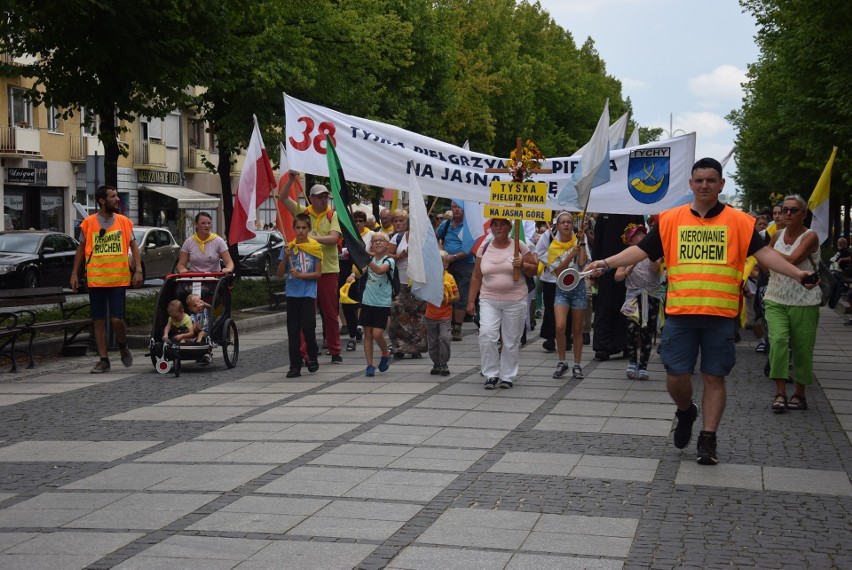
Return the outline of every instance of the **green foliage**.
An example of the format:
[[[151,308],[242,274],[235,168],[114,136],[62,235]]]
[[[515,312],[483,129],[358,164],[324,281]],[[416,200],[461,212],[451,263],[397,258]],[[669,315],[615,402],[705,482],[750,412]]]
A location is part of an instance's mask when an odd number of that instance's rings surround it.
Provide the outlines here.
[[[151,291],[141,295],[128,296],[126,299],[125,310],[125,320],[128,326],[134,327],[135,326],[150,325],[153,321],[156,311],[158,296],[158,291]]]
[[[284,130],[282,92],[347,113],[383,121],[459,145],[468,140],[473,150],[507,156],[518,135],[535,139],[546,156],[568,156],[590,138],[607,97],[613,118],[631,109],[630,101],[623,99],[620,82],[609,74],[590,37],[577,47],[571,33],[557,25],[538,3],[525,0],[221,0],[208,0],[201,8],[187,0],[118,0],[106,3],[87,0],[1,0],[6,20],[0,20],[0,48],[13,55],[33,54],[40,57],[31,66],[0,66],[0,73],[36,77],[33,100],[73,110],[83,105],[101,114],[101,137],[107,147],[107,181],[115,181],[118,150],[114,117],[131,122],[136,115],[161,116],[175,108],[190,109],[198,120],[209,121],[217,142],[226,223],[230,222],[232,205],[231,170],[235,155],[247,146],[252,128],[252,114],[257,115],[269,153],[275,161]],[[200,86],[198,97],[189,97],[186,86]],[[370,189],[359,189],[362,196],[372,197]]]
[[[737,127],[738,173],[734,178],[743,190],[746,200],[754,206],[769,205],[769,193],[794,191],[808,198],[829,158],[833,145],[840,147],[833,171],[832,210],[839,213],[840,197],[848,197],[852,174],[852,164],[843,160],[843,152],[852,144],[852,99],[849,95],[852,60],[848,56],[848,47],[852,39],[852,3],[842,0],[811,2],[804,0],[740,0],[741,5],[755,16],[759,27],[757,42],[761,49],[760,59],[750,66],[742,109],[733,112],[727,117]]]
[[[100,137],[105,147],[106,183],[117,184],[118,137],[123,129],[117,121],[131,122],[140,115],[161,117],[186,101],[184,87],[197,83],[198,55],[204,53],[205,41],[215,39],[216,12],[208,9],[198,10],[187,0],[115,0],[111,2],[96,2],[88,0],[5,0],[0,21],[0,50],[14,56],[38,56],[27,65],[0,65],[0,74],[35,78],[35,84],[27,95],[35,102],[62,108],[65,118],[83,108],[100,116]]]

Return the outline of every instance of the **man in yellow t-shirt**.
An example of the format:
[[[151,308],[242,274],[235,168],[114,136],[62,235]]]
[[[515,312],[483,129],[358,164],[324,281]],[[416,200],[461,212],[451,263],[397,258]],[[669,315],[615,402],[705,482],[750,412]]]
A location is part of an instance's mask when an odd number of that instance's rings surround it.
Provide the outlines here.
[[[310,188],[308,199],[310,206],[303,207],[289,197],[290,187],[299,175],[293,172],[279,194],[279,201],[294,215],[305,213],[311,216],[312,224],[311,237],[322,246],[322,274],[317,283],[317,300],[323,321],[323,334],[326,340],[332,363],[342,363],[340,336],[338,325],[338,276],[339,272],[338,245],[342,235],[337,214],[329,206],[330,193],[327,187],[321,184],[316,184]],[[304,359],[308,359],[306,344],[302,338],[301,352]]]

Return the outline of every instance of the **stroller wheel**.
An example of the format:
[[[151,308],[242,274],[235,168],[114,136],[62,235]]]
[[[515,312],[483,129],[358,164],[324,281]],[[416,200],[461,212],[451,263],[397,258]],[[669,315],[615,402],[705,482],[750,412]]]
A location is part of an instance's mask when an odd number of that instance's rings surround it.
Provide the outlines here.
[[[221,342],[225,364],[228,368],[232,368],[236,366],[238,360],[239,350],[239,336],[235,321],[232,319],[228,319],[225,324],[224,329],[224,337]]]
[[[181,370],[181,360],[179,355],[176,355],[174,359],[174,364],[173,362],[175,376],[176,378],[180,376]]]

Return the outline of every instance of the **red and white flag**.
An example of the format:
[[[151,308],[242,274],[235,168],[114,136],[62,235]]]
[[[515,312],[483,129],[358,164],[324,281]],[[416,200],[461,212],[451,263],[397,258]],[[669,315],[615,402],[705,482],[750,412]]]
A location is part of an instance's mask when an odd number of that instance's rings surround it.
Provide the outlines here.
[[[245,162],[241,173],[232,216],[229,234],[229,243],[235,244],[255,237],[256,221],[256,211],[259,206],[268,199],[272,189],[275,185],[275,179],[270,161],[261,136],[256,116],[254,116],[254,126],[247,150]]]
[[[276,225],[279,232],[284,235],[288,243],[296,238],[293,226],[294,217],[287,208],[283,206],[280,200],[276,200]],[[278,184],[279,195],[291,176],[289,164],[286,155],[286,150],[282,142],[280,145],[280,171],[282,174]],[[298,202],[298,198],[304,191],[299,177],[295,175],[294,182],[289,189],[289,198],[295,202]]]

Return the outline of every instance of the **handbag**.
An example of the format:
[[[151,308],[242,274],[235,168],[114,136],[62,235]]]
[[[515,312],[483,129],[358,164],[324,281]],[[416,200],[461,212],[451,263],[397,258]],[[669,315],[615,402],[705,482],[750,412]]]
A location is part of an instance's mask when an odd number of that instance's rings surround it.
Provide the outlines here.
[[[821,297],[820,306],[828,305],[832,309],[836,307],[839,301],[840,293],[836,280],[834,276],[826,265],[820,259],[818,266],[814,266],[814,270],[819,273],[819,285],[821,292]]]

